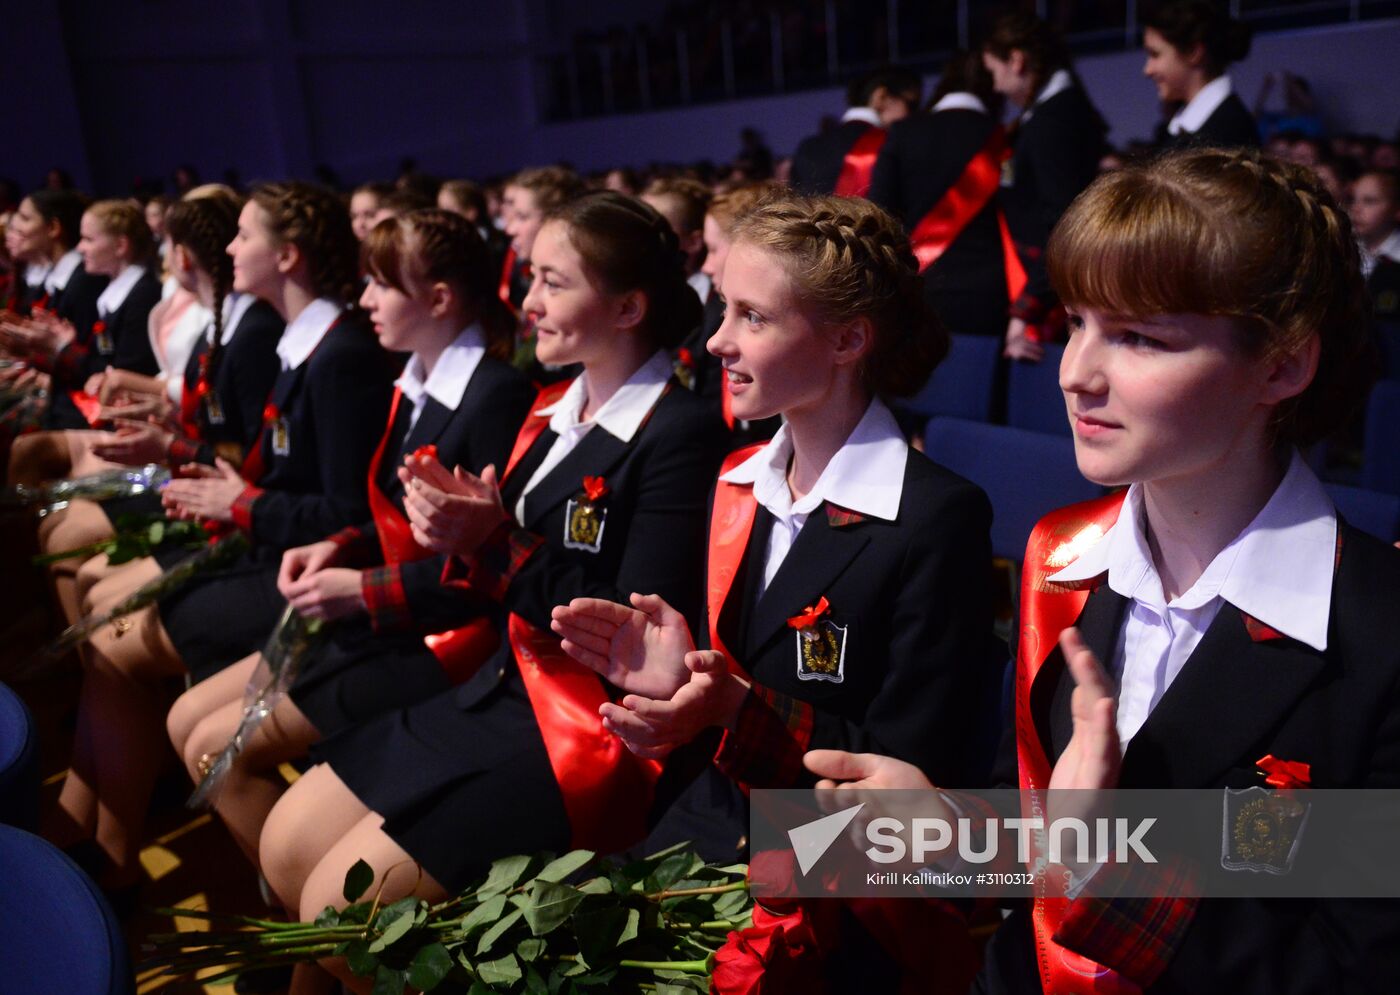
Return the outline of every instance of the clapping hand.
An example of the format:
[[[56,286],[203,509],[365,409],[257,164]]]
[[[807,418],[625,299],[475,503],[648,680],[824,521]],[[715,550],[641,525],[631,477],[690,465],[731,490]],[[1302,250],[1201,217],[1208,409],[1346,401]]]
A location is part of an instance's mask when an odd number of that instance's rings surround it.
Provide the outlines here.
[[[562,638],[565,652],[622,690],[653,699],[668,700],[692,678],[684,658],[696,648],[684,617],[657,595],[632,594],[631,607],[603,599],[578,598],[552,611],[551,629]]]
[[[172,517],[198,521],[213,520],[223,522],[233,522],[232,508],[234,503],[247,486],[247,482],[231,464],[219,457],[214,468],[191,463],[181,468],[181,473],[198,475],[172,479],[163,491],[162,501]]]
[[[405,488],[404,506],[416,543],[437,553],[465,558],[474,554],[483,542],[501,523],[509,520],[500,495],[494,466],[487,466],[479,478],[458,467],[451,474],[434,456],[413,454],[405,458],[405,466],[398,471]]]

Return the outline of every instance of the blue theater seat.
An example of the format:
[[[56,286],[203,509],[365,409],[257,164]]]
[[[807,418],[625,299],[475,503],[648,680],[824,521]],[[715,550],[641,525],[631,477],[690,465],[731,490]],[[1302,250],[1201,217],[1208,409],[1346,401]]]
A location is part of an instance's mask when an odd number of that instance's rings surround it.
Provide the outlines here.
[[[33,829],[36,825],[39,790],[36,736],[31,716],[23,701],[7,686],[0,684],[0,823]]]
[[[915,396],[898,402],[899,407],[925,417],[948,416],[976,421],[989,421],[992,411],[993,389],[1002,346],[1000,339],[994,336],[952,335],[949,354],[935,370],[927,383]]]
[[[1394,542],[1400,538],[1400,496],[1339,484],[1330,483],[1325,485],[1340,515],[1352,526],[1387,542]]]
[[[3,992],[75,995],[125,995],[135,989],[124,937],[111,910],[98,888],[65,854],[41,838],[11,826],[0,826],[0,987]]]
[[[1066,414],[1064,397],[1059,385],[1059,368],[1064,349],[1063,345],[1045,345],[1045,356],[1040,363],[1014,362],[1010,364],[1007,393],[1007,425],[1017,428],[1072,438],[1072,429]]]

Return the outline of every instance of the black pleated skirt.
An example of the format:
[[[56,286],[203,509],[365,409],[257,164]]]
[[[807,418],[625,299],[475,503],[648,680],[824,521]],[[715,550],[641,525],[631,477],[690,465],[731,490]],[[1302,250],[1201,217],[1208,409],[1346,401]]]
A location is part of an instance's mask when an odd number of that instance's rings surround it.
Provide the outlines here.
[[[566,851],[570,842],[570,826],[531,704],[508,648],[504,646],[477,677],[495,683],[483,696],[462,695],[476,681],[448,690],[414,706],[347,729],[312,748],[312,759],[327,764],[367,807],[384,817],[384,831],[450,892],[457,892],[485,873],[493,860],[507,855]]]
[[[162,623],[195,682],[202,681],[249,654],[263,648],[287,603],[276,587],[277,566],[246,553],[230,567],[213,574],[197,577],[158,604]],[[159,549],[154,557],[164,570],[190,554],[189,549]]]

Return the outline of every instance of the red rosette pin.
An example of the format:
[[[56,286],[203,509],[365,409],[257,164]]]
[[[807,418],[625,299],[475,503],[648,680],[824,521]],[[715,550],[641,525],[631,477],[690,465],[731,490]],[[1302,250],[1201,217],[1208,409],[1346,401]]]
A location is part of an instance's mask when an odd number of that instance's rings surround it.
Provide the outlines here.
[[[795,630],[804,631],[813,629],[817,624],[831,609],[827,598],[823,596],[815,603],[805,608],[801,612],[787,620],[787,625]]]
[[[265,407],[262,414],[264,424],[270,424],[278,420],[279,416],[279,412],[275,404],[269,402]]]
[[[435,461],[439,461],[438,447],[434,444],[425,444],[419,446],[413,451],[412,456],[417,459],[431,459]]]
[[[596,503],[609,493],[609,489],[603,476],[585,476],[582,481],[584,493],[589,503]]]

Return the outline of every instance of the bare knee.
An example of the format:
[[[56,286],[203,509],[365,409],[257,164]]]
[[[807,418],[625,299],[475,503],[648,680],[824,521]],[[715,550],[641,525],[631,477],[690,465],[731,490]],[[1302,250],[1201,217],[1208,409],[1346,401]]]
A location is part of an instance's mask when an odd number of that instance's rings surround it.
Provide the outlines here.
[[[291,787],[274,806],[263,826],[258,842],[260,868],[271,888],[288,910],[300,910],[302,903],[303,888],[311,872],[324,854],[308,852],[308,837],[304,831],[306,820],[315,817],[315,813],[308,810],[314,802],[314,791],[307,791],[305,777]]]
[[[178,698],[166,716],[166,728],[171,742],[193,779],[198,781],[200,777],[199,762],[203,756],[211,751],[211,745],[216,737],[214,715],[210,714],[192,690],[187,691]],[[212,747],[216,750],[222,747]]]

